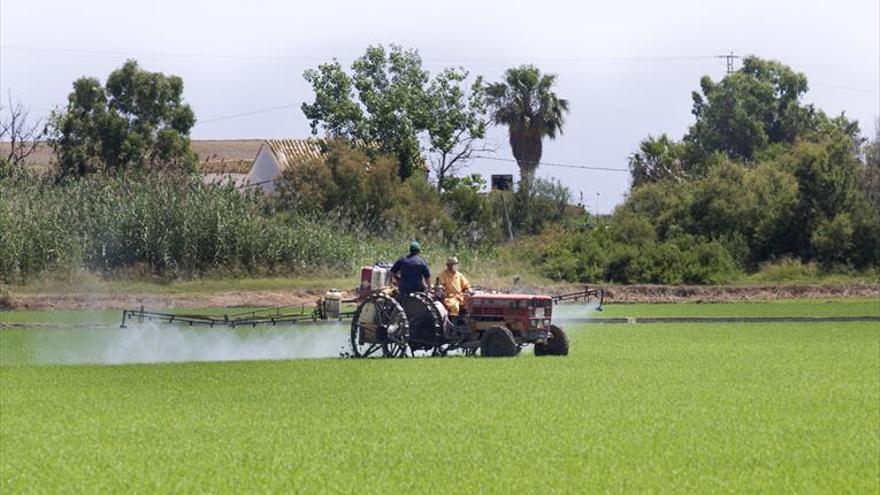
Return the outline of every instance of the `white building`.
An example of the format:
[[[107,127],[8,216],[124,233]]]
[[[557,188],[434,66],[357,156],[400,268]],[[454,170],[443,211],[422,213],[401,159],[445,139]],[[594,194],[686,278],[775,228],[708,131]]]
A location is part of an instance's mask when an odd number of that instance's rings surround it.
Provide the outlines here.
[[[246,183],[253,187],[260,187],[265,193],[272,194],[275,190],[274,180],[286,169],[308,159],[319,158],[322,154],[320,142],[313,139],[272,139],[263,141],[246,178]]]

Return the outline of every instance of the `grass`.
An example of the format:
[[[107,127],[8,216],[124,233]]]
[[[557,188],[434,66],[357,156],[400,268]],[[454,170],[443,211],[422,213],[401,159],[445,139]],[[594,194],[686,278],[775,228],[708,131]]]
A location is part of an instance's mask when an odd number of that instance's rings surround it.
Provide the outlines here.
[[[742,274],[737,281],[742,284],[796,284],[831,285],[851,283],[878,283],[880,279],[880,271],[875,267],[858,272],[846,267],[837,267],[829,270],[823,269],[815,262],[805,263],[799,260],[790,258],[785,258],[772,262],[763,263],[758,271],[750,274]]]
[[[875,492],[880,481],[880,329],[876,323],[771,324],[588,325],[571,328],[572,354],[566,358],[535,358],[528,354],[514,359],[323,360],[107,366],[0,365],[0,492],[263,492],[267,491],[418,492],[789,492]],[[13,355],[27,333],[41,330],[0,331],[0,349]],[[732,304],[688,306],[738,309],[743,313],[773,305]],[[682,305],[630,306],[659,314]],[[845,303],[854,315],[865,309],[858,301]]]
[[[823,299],[809,300],[796,300],[762,301],[727,303],[687,303],[665,304],[606,304],[604,311],[596,316],[609,317],[720,316],[756,316],[771,317],[804,316],[818,317],[825,316],[880,316],[880,299]]]

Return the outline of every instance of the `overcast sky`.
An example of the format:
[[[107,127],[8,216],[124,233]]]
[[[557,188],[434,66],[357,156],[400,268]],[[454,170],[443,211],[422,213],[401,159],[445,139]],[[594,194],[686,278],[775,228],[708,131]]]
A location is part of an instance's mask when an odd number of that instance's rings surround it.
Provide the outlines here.
[[[571,101],[563,136],[544,145],[544,162],[626,169],[626,158],[646,135],[665,132],[679,139],[692,122],[690,94],[703,74],[718,79],[725,74],[725,61],[707,57],[731,52],[778,59],[807,74],[811,85],[806,100],[833,114],[843,111],[860,122],[864,134],[873,134],[880,107],[880,4],[879,0],[714,2],[704,0],[587,2],[529,1],[344,1],[314,2],[248,1],[0,0],[0,94],[11,93],[39,116],[64,103],[74,78],[86,75],[103,79],[128,58],[136,58],[145,69],[180,75],[185,81],[185,96],[200,121],[191,134],[197,139],[308,137],[309,127],[298,106],[313,96],[302,76],[303,70],[336,57],[345,63],[362,54],[367,45],[396,43],[418,49],[431,72],[456,64],[495,82],[507,66],[533,62],[545,71],[558,74],[558,93]],[[628,173],[540,166],[539,175],[557,177],[578,196],[581,192],[591,210],[606,212],[620,202],[628,188]],[[483,174],[516,172],[514,162],[475,162],[469,169]],[[499,145],[498,157],[511,158],[504,128],[491,130],[488,140]],[[233,118],[226,117],[286,106],[280,109]]]

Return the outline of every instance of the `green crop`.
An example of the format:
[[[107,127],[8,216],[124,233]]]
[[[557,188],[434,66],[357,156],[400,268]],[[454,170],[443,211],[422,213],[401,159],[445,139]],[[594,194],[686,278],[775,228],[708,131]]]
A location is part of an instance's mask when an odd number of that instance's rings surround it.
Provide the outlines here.
[[[5,365],[0,368],[0,493],[55,492],[263,492],[267,491],[450,492],[771,492],[872,492],[880,482],[880,331],[875,322],[864,323],[585,325],[570,328],[573,354],[566,358],[534,358],[530,354],[510,359],[461,358],[357,361],[344,359],[108,366],[61,366]],[[60,332],[64,330],[4,330],[0,334],[4,354],[24,353],[35,332]],[[76,345],[62,338],[61,345]]]

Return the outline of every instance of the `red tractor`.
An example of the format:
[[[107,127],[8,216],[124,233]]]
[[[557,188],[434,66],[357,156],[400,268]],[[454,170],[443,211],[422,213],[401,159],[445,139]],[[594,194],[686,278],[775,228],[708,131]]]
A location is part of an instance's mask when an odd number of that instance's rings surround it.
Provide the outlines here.
[[[309,321],[353,319],[350,334],[351,356],[356,357],[400,357],[422,353],[441,356],[458,349],[465,354],[492,357],[515,356],[524,345],[533,344],[535,355],[567,355],[569,348],[568,338],[562,328],[552,324],[553,304],[563,301],[596,300],[600,311],[605,296],[603,289],[589,289],[557,296],[513,294],[482,293],[466,296],[459,315],[452,317],[434,292],[420,292],[399,296],[396,288],[389,287],[388,266],[378,264],[363,268],[355,299],[343,299],[342,291],[330,290],[316,302],[310,311],[304,304],[297,310],[275,307],[222,315],[154,312],[142,308],[123,311],[121,327],[131,320],[141,322],[147,319],[188,325],[227,326],[231,327],[290,324]],[[345,308],[350,304],[357,304],[353,312]]]
[[[526,344],[534,344],[535,355],[567,355],[569,348],[568,338],[563,329],[552,324],[553,304],[564,300],[597,299],[601,310],[603,289],[586,289],[582,291],[558,296],[483,293],[467,296],[460,315],[450,316],[440,300],[433,293],[419,292],[398,297],[395,289],[386,287],[361,296],[361,301],[353,315],[350,338],[353,357],[369,357],[373,356],[398,357],[424,352],[433,355],[445,355],[452,350],[461,350],[467,355],[475,355],[478,349],[481,356],[492,357],[516,356]]]

